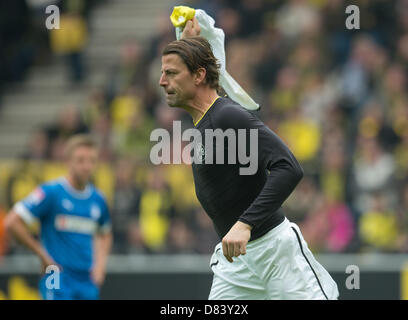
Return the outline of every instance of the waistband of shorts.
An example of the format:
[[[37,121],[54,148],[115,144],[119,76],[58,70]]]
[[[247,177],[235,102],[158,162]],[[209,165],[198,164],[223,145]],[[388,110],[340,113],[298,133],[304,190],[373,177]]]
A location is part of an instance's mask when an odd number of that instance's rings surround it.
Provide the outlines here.
[[[259,238],[255,239],[256,240],[251,241],[247,244],[247,248],[252,248],[250,247],[255,246],[260,243],[264,241],[266,241],[277,236],[279,233],[286,229],[290,227],[290,221],[285,217],[283,221],[278,225]]]

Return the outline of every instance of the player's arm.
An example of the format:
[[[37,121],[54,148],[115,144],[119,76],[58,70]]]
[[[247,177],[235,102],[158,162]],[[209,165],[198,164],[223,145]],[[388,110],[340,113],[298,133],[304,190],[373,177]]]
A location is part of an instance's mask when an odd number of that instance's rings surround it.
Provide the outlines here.
[[[43,270],[41,271],[45,272],[46,267],[50,265],[55,265],[55,263],[51,257],[48,254],[40,242],[35,239],[28,228],[26,224],[20,216],[16,211],[12,209],[8,214],[5,219],[5,227],[8,233],[12,235],[20,242],[27,247],[32,251],[40,258],[42,264]]]
[[[34,238],[27,226],[31,224],[37,219],[43,218],[51,211],[53,200],[53,193],[50,187],[44,186],[39,186],[24,199],[16,203],[7,216],[5,221],[5,225],[8,232],[24,245],[28,247],[31,250],[40,258],[44,272],[47,266],[56,264],[39,241]]]
[[[297,185],[303,176],[303,171],[293,155],[280,138],[268,128],[257,118],[244,109],[227,107],[222,109],[218,116],[218,125],[224,130],[229,128],[238,129],[257,129],[258,135],[258,170],[268,170],[269,172],[265,185],[258,196],[248,209],[244,212],[223,239],[223,251],[228,261],[233,262],[232,257],[236,257],[246,252],[246,245],[250,238],[252,228],[259,226],[267,219],[269,215],[274,214],[281,206]],[[247,132],[247,146],[246,150],[251,150],[249,143],[251,143],[249,132]]]
[[[101,203],[103,209],[101,217],[99,221],[99,226],[94,238],[94,261],[92,271],[92,276],[93,280],[98,286],[102,285],[105,279],[107,262],[112,245],[113,239],[112,231],[111,222],[108,205],[104,197]]]
[[[97,233],[94,240],[95,256],[94,265],[92,270],[92,274],[93,280],[97,285],[101,286],[104,281],[106,273],[106,267],[109,254],[111,250],[113,239],[112,232],[110,231],[101,233]]]
[[[246,223],[254,228],[262,224],[270,215],[275,213],[282,205],[293,191],[303,176],[303,170],[294,156],[289,149],[279,137],[261,122],[258,132],[259,140],[258,148],[259,170],[266,170],[269,172],[264,186],[258,196],[248,209],[240,216],[239,221]]]

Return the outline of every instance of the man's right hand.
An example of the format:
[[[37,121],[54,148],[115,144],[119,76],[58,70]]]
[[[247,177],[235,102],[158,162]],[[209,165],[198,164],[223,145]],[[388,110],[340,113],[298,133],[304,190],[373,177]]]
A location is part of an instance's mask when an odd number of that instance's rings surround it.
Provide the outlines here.
[[[200,31],[201,31],[198,21],[195,16],[193,19],[187,21],[185,25],[184,29],[181,35],[181,39],[183,39],[198,36],[200,35]]]
[[[228,233],[226,234],[222,240],[223,253],[227,260],[232,263],[233,261],[232,257],[237,257],[241,255],[246,255],[246,247],[249,240],[250,240],[252,227],[249,225],[238,220],[232,227]]]

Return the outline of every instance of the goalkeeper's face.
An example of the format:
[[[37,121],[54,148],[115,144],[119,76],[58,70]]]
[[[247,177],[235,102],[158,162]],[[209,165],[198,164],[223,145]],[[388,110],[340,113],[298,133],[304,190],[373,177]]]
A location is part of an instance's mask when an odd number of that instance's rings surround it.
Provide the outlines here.
[[[82,185],[86,185],[90,180],[96,168],[97,162],[97,152],[96,148],[91,147],[87,146],[79,146],[74,149],[68,159],[68,166],[69,172],[71,176],[78,184]]]
[[[191,74],[187,67],[182,60],[177,54],[169,54],[162,57],[162,67],[160,80],[159,84],[164,90],[166,94],[166,99],[169,106],[174,107],[183,107],[189,105],[189,101],[195,98],[197,87],[197,75]]]

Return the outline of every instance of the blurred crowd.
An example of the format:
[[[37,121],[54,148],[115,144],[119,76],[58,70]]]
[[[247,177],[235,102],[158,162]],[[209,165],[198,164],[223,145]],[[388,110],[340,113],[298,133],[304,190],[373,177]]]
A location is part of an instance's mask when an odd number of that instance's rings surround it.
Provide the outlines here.
[[[32,65],[45,65],[50,63],[56,55],[61,55],[66,62],[69,78],[73,83],[77,83],[84,79],[85,68],[82,53],[86,43],[90,27],[89,22],[92,10],[96,4],[100,4],[105,1],[85,0],[0,0],[0,108],[2,94],[6,89],[8,85],[24,81]],[[44,26],[46,21],[55,27],[58,20],[60,32],[49,30]],[[55,5],[59,10],[59,19],[53,17]],[[52,10],[46,10],[50,5]]]
[[[339,0],[233,0],[186,1],[186,5],[203,9],[216,20],[216,25],[224,30],[226,37],[227,70],[261,106],[259,117],[286,142],[304,168],[305,176],[283,207],[288,218],[299,225],[313,252],[408,252],[408,98],[407,94],[408,32],[408,0],[343,1]],[[67,105],[53,126],[33,131],[26,154],[22,155],[22,163],[60,162],[65,139],[75,133],[90,132],[101,144],[101,162],[109,165],[104,177],[110,177],[110,200],[115,242],[114,253],[210,253],[218,240],[211,223],[196,201],[190,166],[186,165],[153,166],[149,160],[151,131],[155,128],[165,128],[171,132],[173,121],[182,119],[185,129],[192,126],[191,118],[183,111],[168,107],[158,84],[161,64],[161,51],[166,44],[175,39],[175,33],[169,19],[169,11],[157,17],[157,31],[146,44],[130,40],[123,44],[117,62],[107,75],[105,85],[90,92],[86,106]],[[17,185],[27,180],[27,176],[22,176],[23,164],[8,177],[3,212],[19,197]],[[345,9],[351,3],[360,8],[360,30],[347,30]],[[13,245],[3,246],[2,252],[14,253]],[[81,81],[81,74],[74,74],[73,81]],[[43,178],[33,179],[33,185]]]

